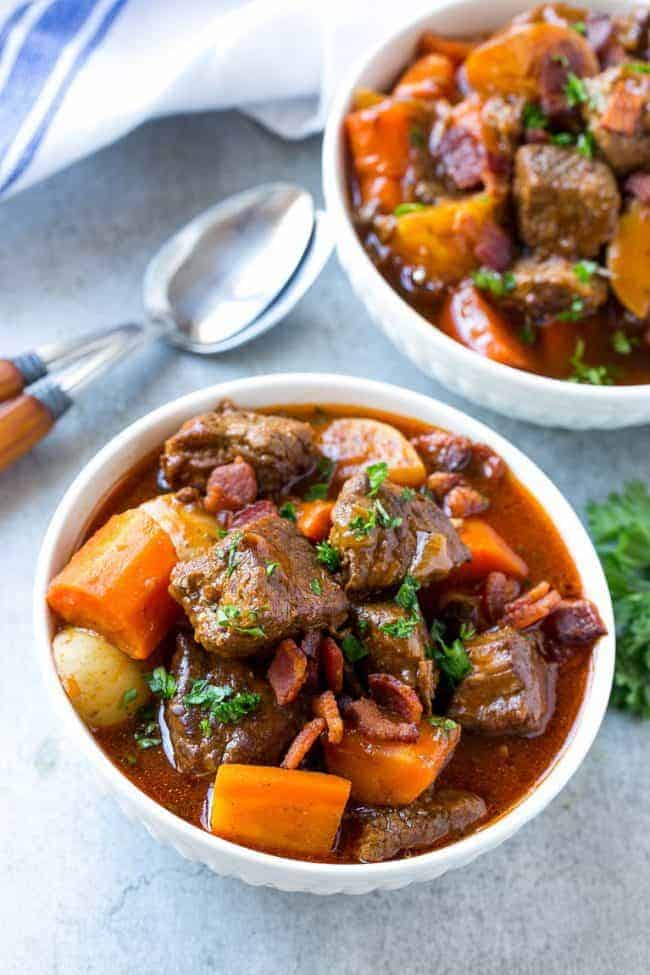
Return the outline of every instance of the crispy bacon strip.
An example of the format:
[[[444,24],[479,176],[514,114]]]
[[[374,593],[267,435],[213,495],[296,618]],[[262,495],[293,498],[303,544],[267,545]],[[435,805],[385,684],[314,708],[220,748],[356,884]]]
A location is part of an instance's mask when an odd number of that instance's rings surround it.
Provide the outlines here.
[[[294,701],[300,692],[307,678],[308,662],[306,656],[293,639],[285,639],[279,644],[267,673],[267,677],[274,691],[277,702],[281,707]]]
[[[375,701],[369,698],[362,698],[349,703],[344,711],[345,716],[361,733],[369,738],[382,741],[416,742],[419,737],[418,727],[415,723],[393,720],[381,710]]]
[[[298,768],[322,733],[326,730],[326,722],[323,718],[317,717],[305,725],[295,738],[288,750],[281,764],[281,768],[293,770]]]
[[[423,711],[422,704],[415,690],[394,676],[386,673],[378,673],[368,675],[368,684],[370,692],[379,705],[400,715],[405,721],[417,724],[421,720]]]
[[[343,688],[344,662],[343,654],[338,645],[331,637],[327,636],[322,641],[320,647],[320,658],[321,666],[324,678],[327,685],[334,694],[340,694]]]
[[[562,599],[559,593],[551,588],[548,582],[541,582],[526,593],[506,605],[506,611],[500,622],[505,625],[510,625],[520,630],[526,629],[540,622],[556,609]]]
[[[461,484],[454,487],[445,495],[443,509],[448,516],[454,518],[464,518],[479,514],[489,507],[488,499],[470,486]]]
[[[436,471],[427,477],[426,485],[438,502],[442,502],[446,494],[455,487],[463,483],[463,479],[461,475],[444,471]]]
[[[415,436],[411,442],[416,449],[438,470],[450,472],[457,472],[466,468],[472,460],[472,442],[467,438],[446,433],[442,430]]]
[[[275,504],[268,500],[260,500],[243,508],[234,515],[230,524],[231,528],[241,527],[253,520],[263,516],[277,513],[277,508]]]
[[[344,728],[336,699],[331,690],[327,690],[318,696],[314,698],[312,704],[313,712],[316,717],[324,719],[327,725],[328,739],[329,743],[334,744],[338,744],[342,741]]]

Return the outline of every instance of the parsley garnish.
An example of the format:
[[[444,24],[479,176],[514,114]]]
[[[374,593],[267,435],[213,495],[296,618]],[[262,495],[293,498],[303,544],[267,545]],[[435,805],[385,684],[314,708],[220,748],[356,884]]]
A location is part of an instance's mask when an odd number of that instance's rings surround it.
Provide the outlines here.
[[[583,259],[573,265],[573,270],[578,280],[583,283],[588,284],[593,274],[597,272],[599,267],[598,263],[591,260]]]
[[[323,479],[329,482],[332,478],[335,466],[333,461],[328,457],[323,456],[318,459],[317,468],[318,472]]]
[[[208,711],[207,724],[201,723],[201,729],[204,735],[210,734],[209,722],[214,719],[223,723],[235,723],[258,708],[261,698],[259,694],[247,691],[235,693],[229,685],[215,685],[204,679],[194,680],[191,690],[184,696],[183,701],[186,706],[197,706]]]
[[[400,493],[399,500],[403,502],[408,502],[412,500],[416,497],[417,492],[413,489],[409,487],[404,487]]]
[[[172,674],[168,672],[164,666],[159,666],[150,673],[143,676],[153,694],[157,695],[166,700],[170,699],[175,693],[177,684],[176,679]]]
[[[432,726],[442,731],[450,732],[457,728],[458,726],[457,722],[447,717],[431,716],[428,720]]]
[[[322,596],[322,584],[319,578],[312,578],[309,583],[309,587],[312,592],[313,593],[318,596]]]
[[[577,138],[576,145],[577,151],[586,158],[593,158],[595,150],[595,140],[593,135],[590,131],[586,131],[579,134]]]
[[[250,626],[243,626],[238,621],[241,616],[241,610],[233,604],[221,604],[218,609],[217,614],[217,624],[223,628],[232,630],[239,633],[250,636],[264,638],[266,634],[264,630],[261,626],[254,625]],[[256,616],[256,611],[251,609],[250,613],[253,618]]]
[[[129,704],[133,702],[137,698],[138,692],[136,688],[130,688],[124,692],[121,703],[123,708],[127,708]]]
[[[586,35],[587,31],[586,23],[583,21],[575,21],[570,24],[571,28],[578,33],[584,36]]]
[[[237,547],[243,536],[242,531],[237,531],[232,534],[227,549],[220,549],[219,556],[223,559],[227,559],[226,575],[229,579],[239,564],[239,560],[235,559]]]
[[[426,208],[426,204],[418,202],[412,202],[410,203],[403,203],[398,205],[393,211],[395,216],[400,217]]]
[[[148,706],[140,709],[138,713],[139,720],[139,724],[134,733],[134,738],[139,748],[143,750],[159,746],[161,742],[158,723],[154,718],[154,711],[153,707]]]
[[[580,320],[584,311],[584,302],[582,298],[576,296],[572,301],[568,309],[558,313],[556,317],[558,321],[574,322]]]
[[[388,465],[384,461],[369,465],[366,469],[366,473],[369,481],[369,488],[368,496],[372,498],[376,497],[380,487],[388,477]]]
[[[431,636],[434,642],[428,649],[429,656],[437,663],[441,671],[445,674],[452,686],[456,685],[471,672],[472,666],[464,644],[473,637],[475,632],[473,627],[467,624],[461,624],[460,635],[451,644],[447,644],[443,639],[444,625],[435,620],[431,629]]]
[[[567,132],[559,132],[551,135],[551,143],[562,146],[570,146],[574,144],[574,139],[573,135]]]
[[[329,482],[319,482],[311,485],[307,490],[305,494],[305,500],[308,501],[322,500],[326,499],[329,491]]]
[[[421,586],[420,582],[410,575],[406,575],[395,597],[395,602],[400,606],[409,612],[419,614],[420,609],[417,597],[417,592]]]
[[[401,617],[392,622],[386,623],[379,627],[380,631],[391,637],[402,639],[410,637],[417,626],[419,622],[419,617],[414,615],[407,618]]]
[[[374,510],[367,510],[364,515],[358,515],[349,522],[348,527],[352,532],[357,540],[361,540],[371,533],[376,525],[376,514]]]
[[[551,56],[551,60],[564,66],[565,67],[569,67],[569,62],[567,56],[563,54],[556,54]]]
[[[600,386],[613,385],[614,380],[606,365],[594,366],[590,366],[585,363],[583,359],[585,348],[585,343],[583,339],[579,338],[576,343],[574,354],[570,359],[570,363],[574,370],[573,374],[568,378],[570,382]]]
[[[369,652],[365,646],[358,638],[351,634],[348,634],[342,639],[341,644],[343,652],[349,663],[354,663],[366,657]]]
[[[409,136],[409,140],[411,145],[418,148],[423,148],[425,145],[425,137],[423,131],[417,127],[413,127],[410,131]]]
[[[564,89],[564,93],[569,107],[572,108],[588,101],[588,93],[585,85],[581,78],[569,71]]]
[[[608,582],[614,606],[617,640],[615,674],[611,701],[614,706],[646,718],[650,717],[650,494],[646,485],[639,481],[626,484],[621,493],[611,493],[605,501],[600,503],[590,502],[587,507],[588,524]]]
[[[341,561],[339,552],[327,540],[316,544],[316,557],[318,562],[322,564],[331,572],[337,571],[340,567]]]
[[[295,505],[291,502],[287,501],[280,507],[279,512],[280,516],[296,523],[297,519],[297,514]]]
[[[535,103],[527,102],[523,111],[523,124],[526,129],[545,129],[548,125],[548,119],[539,105]]]
[[[276,569],[279,565],[279,561],[271,561],[266,563],[266,575],[270,578],[274,573]]]
[[[389,529],[396,528],[402,524],[403,520],[402,516],[391,516],[386,509],[378,497],[375,501],[375,507],[377,515],[377,519],[381,527]]]
[[[499,297],[513,290],[516,284],[515,279],[512,273],[506,272],[502,274],[487,267],[482,267],[478,271],[472,272],[472,278],[475,284],[479,289],[488,291],[495,296]]]
[[[534,322],[527,318],[522,326],[521,326],[519,334],[522,342],[527,345],[532,345],[536,342],[538,333],[537,327]]]
[[[162,740],[158,737],[152,736],[136,731],[134,735],[134,738],[139,748],[144,750],[159,746]]]
[[[626,67],[636,72],[644,74],[650,74],[650,63],[646,62],[628,62]]]
[[[621,329],[617,329],[611,334],[610,341],[611,346],[616,353],[623,355],[627,355],[631,354],[633,347],[639,344],[638,338],[630,336]]]

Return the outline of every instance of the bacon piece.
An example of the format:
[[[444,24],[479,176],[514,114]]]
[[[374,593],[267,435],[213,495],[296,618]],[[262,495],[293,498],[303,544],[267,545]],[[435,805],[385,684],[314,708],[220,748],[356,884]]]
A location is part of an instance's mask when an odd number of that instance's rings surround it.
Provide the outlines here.
[[[186,486],[175,492],[175,498],[182,503],[187,505],[194,504],[203,504],[203,499],[200,492],[195,488],[190,486]]]
[[[243,508],[234,515],[231,522],[232,528],[245,526],[244,525],[263,516],[277,513],[277,508],[275,504],[268,500],[260,500]]]
[[[489,508],[490,504],[486,497],[468,485],[458,485],[446,494],[442,508],[449,517],[458,518],[464,518],[479,514]]]
[[[320,659],[322,671],[326,683],[330,690],[337,694],[341,693],[343,686],[344,662],[343,654],[337,643],[331,637],[327,636],[322,641],[320,647]]]
[[[436,471],[428,476],[426,483],[427,487],[438,502],[442,502],[446,494],[456,486],[464,483],[463,479],[461,475],[443,471]]]
[[[524,594],[506,605],[506,611],[500,622],[504,625],[509,625],[521,630],[526,629],[540,622],[552,613],[563,599],[556,590],[551,589],[549,583],[544,581],[540,583]]]
[[[307,673],[304,685],[304,691],[311,693],[316,693],[319,688],[319,661],[320,655],[321,633],[319,630],[311,630],[306,632],[300,644],[300,648],[307,658]]]
[[[498,272],[504,272],[512,262],[512,243],[510,237],[500,225],[493,221],[487,221],[481,230],[479,239],[475,247],[474,252],[477,259],[481,264]]]
[[[236,511],[252,503],[257,497],[258,486],[254,468],[241,458],[237,458],[234,462],[214,468],[209,477],[206,486],[205,507],[211,514],[223,510]]]
[[[331,690],[324,692],[313,700],[312,704],[314,715],[325,720],[327,726],[328,736],[328,742],[332,744],[338,744],[342,741],[344,728],[336,699]]]
[[[410,686],[404,683],[394,676],[386,673],[377,673],[368,675],[368,684],[370,692],[379,705],[397,714],[406,721],[417,724],[421,720],[423,711],[422,704],[415,690]]]
[[[470,463],[472,459],[472,442],[467,438],[440,431],[436,431],[414,437],[411,442],[416,449],[424,454],[425,458],[437,469],[449,472],[456,472],[465,469]]]
[[[502,458],[499,456],[486,444],[479,443],[473,445],[472,450],[474,465],[478,468],[478,472],[486,479],[499,479],[506,473],[506,465]]]
[[[382,741],[416,742],[420,736],[416,723],[393,720],[382,711],[374,700],[367,698],[361,698],[349,703],[344,710],[344,715],[361,733],[369,738]]]
[[[285,639],[279,644],[267,673],[267,678],[273,689],[276,697],[277,703],[281,706],[291,703],[297,698],[307,678],[307,657],[292,639]]]
[[[551,638],[563,645],[579,646],[591,644],[598,638],[607,632],[597,609],[592,602],[586,599],[563,599],[548,618],[545,624],[545,630]]]
[[[298,734],[290,746],[281,764],[282,768],[292,770],[298,768],[322,733],[326,730],[327,726],[326,722],[323,718],[317,717],[306,724]]]
[[[635,134],[640,124],[645,101],[647,97],[646,86],[642,85],[632,86],[632,82],[625,80],[617,84],[601,117],[600,123],[603,128],[617,134],[630,136]]]
[[[580,77],[585,73],[585,67],[582,56],[575,45],[567,41],[561,41],[546,53],[543,59],[539,75],[540,97],[540,104],[545,114],[552,118],[560,117],[568,113],[569,109],[566,93],[567,81],[570,73]]]
[[[483,171],[486,163],[485,149],[475,135],[463,126],[455,125],[448,129],[442,137],[436,149],[436,154],[441,160],[450,178],[459,189],[472,189],[481,184]]]
[[[625,189],[630,193],[637,197],[643,204],[650,204],[650,173],[644,172],[637,172],[630,175],[626,181],[625,185]]]
[[[537,144],[544,144],[550,142],[551,136],[545,129],[535,128],[526,128],[524,135],[524,140],[526,143]]]
[[[495,622],[503,616],[507,604],[513,602],[519,595],[521,587],[518,581],[511,577],[506,576],[503,572],[494,571],[489,573],[485,580],[484,587],[484,601],[486,612],[490,622]]]

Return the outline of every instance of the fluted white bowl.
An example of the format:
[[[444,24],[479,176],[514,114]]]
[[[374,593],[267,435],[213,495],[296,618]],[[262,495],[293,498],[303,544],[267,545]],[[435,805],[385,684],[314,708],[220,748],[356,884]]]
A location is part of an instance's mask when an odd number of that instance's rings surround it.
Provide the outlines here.
[[[374,266],[358,238],[352,222],[346,175],[346,154],[344,122],[357,88],[386,90],[413,56],[415,45],[422,32],[428,29],[451,36],[468,36],[490,32],[530,6],[518,0],[492,0],[488,5],[469,0],[439,0],[431,14],[406,22],[400,31],[387,37],[363,55],[339,87],[332,104],[325,133],[322,158],[324,195],[333,226],[339,260],[353,287],[378,327],[418,368],[471,401],[506,415],[545,426],[555,426],[573,429],[616,428],[650,422],[650,385],[610,387],[581,385],[530,374],[493,361],[471,351],[430,324],[393,289]],[[620,12],[630,5],[596,0],[589,5],[596,10]]]
[[[34,622],[37,648],[48,692],[75,747],[81,750],[127,816],[142,823],[151,835],[189,859],[202,862],[221,875],[234,876],[252,884],[320,894],[368,892],[375,889],[395,889],[417,881],[430,880],[454,868],[464,866],[480,854],[496,847],[542,810],[557,795],[582,762],[598,730],[606,708],[612,680],[614,657],[614,628],[610,598],[599,560],[578,517],[554,485],[527,457],[491,429],[443,403],[392,385],[349,377],[323,374],[286,374],[226,382],[184,396],[143,417],[111,440],[85,467],[67,491],[51,521],[38,558],[34,590]],[[58,679],[51,650],[55,621],[45,601],[49,581],[67,563],[92,519],[112,489],[142,459],[152,452],[188,418],[210,409],[225,396],[250,409],[281,404],[330,403],[376,409],[419,419],[491,445],[550,515],[561,535],[567,540],[587,595],[598,607],[609,633],[600,640],[591,661],[584,701],[563,749],[542,779],[525,798],[495,822],[443,849],[400,861],[365,865],[337,865],[302,862],[257,852],[213,836],[180,819],[140,791],[109,760],[72,707]]]

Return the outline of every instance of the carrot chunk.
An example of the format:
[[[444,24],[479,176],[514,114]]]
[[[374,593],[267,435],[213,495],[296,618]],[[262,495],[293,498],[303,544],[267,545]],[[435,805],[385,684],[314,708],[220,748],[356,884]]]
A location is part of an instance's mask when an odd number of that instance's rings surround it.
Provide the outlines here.
[[[331,513],[335,502],[326,500],[302,501],[297,506],[298,510],[297,517],[297,526],[299,531],[308,539],[313,542],[322,541],[328,536],[331,524]]]
[[[359,182],[362,199],[364,203],[376,200],[385,212],[392,212],[402,200],[401,181],[409,165],[412,149],[412,134],[414,126],[422,115],[421,109],[411,101],[386,98],[376,105],[350,113],[346,119],[346,129],[354,166]]]
[[[437,727],[425,720],[419,726],[419,736],[417,742],[372,741],[355,729],[346,728],[341,744],[333,745],[326,741],[323,745],[328,771],[351,781],[351,797],[362,802],[379,805],[408,805],[432,784],[451,756],[460,738],[460,727],[451,721],[448,728],[443,721]]]
[[[69,563],[50,583],[47,596],[49,607],[71,624],[95,630],[132,658],[145,658],[150,655],[177,617],[178,609],[168,591],[170,571],[177,561],[177,554],[170,538],[147,513],[137,508],[114,516],[93,535],[72,557]]]
[[[487,301],[472,284],[463,283],[448,296],[444,303],[439,322],[439,329],[460,343],[484,356],[493,360],[515,368],[533,371],[536,363],[533,352],[516,336],[513,328],[499,311]]]
[[[323,857],[331,851],[350,792],[350,783],[339,777],[325,773],[247,765],[225,764],[218,769],[213,794],[210,819],[212,832],[225,839],[262,850],[307,857]]]
[[[478,518],[467,518],[460,529],[460,537],[473,554],[471,560],[454,571],[454,580],[468,581],[484,577],[494,571],[522,580],[528,576],[528,567],[524,561],[488,523]]]
[[[448,96],[455,86],[455,65],[449,57],[435,53],[430,53],[420,58],[406,70],[400,78],[394,90],[395,95],[418,98],[436,98]]]

